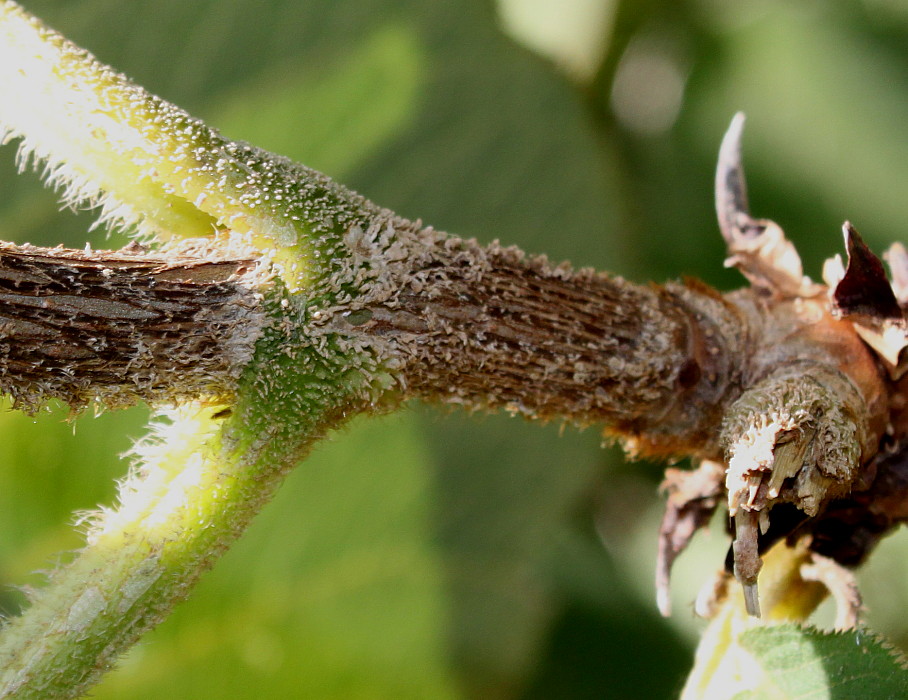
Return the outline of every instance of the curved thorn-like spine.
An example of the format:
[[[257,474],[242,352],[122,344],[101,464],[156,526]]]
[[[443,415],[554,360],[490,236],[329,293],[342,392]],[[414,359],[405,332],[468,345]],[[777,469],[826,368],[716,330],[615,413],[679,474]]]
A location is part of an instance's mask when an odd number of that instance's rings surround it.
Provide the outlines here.
[[[859,626],[864,608],[861,593],[854,573],[831,558],[812,551],[810,561],[801,565],[799,573],[802,580],[820,582],[829,592],[835,601],[836,611],[834,626],[835,631],[843,631],[855,629]]]
[[[771,220],[752,218],[749,209],[746,184],[743,168],[741,143],[745,118],[740,111],[734,117],[723,139],[720,149],[715,181],[715,204],[719,226],[728,251],[726,266],[738,268],[753,285],[777,297],[789,298],[819,294],[823,288],[813,284],[809,278],[804,276],[800,257],[791,242],[787,240],[781,227]]]
[[[745,117],[744,112],[738,112],[734,116],[721,144],[715,180],[715,204],[720,230],[724,239],[729,247],[735,244],[738,238],[746,230],[750,230],[745,225],[754,222],[750,215],[742,158],[742,139]]]
[[[685,550],[697,531],[708,526],[722,496],[726,469],[723,463],[716,460],[704,459],[694,472],[670,467],[659,490],[667,494],[665,510],[659,532],[658,549],[655,579],[657,606],[661,614],[665,617],[671,616],[670,582],[672,566],[677,557]]]

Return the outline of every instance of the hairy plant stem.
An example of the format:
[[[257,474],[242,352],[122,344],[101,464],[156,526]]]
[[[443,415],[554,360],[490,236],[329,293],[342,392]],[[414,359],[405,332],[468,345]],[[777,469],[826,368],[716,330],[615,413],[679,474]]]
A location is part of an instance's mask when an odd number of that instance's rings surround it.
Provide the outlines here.
[[[737,377],[729,359],[739,353],[746,319],[735,306],[706,288],[673,284],[662,287],[639,285],[588,270],[574,271],[496,244],[487,247],[432,232],[423,242],[411,236],[409,257],[398,263],[393,284],[373,285],[373,291],[323,309],[307,303],[304,318],[295,317],[290,306],[280,312],[280,323],[300,324],[309,344],[333,338],[346,348],[368,348],[394,371],[395,393],[485,410],[503,409],[540,419],[559,418],[583,425],[601,423],[647,452],[715,451],[714,429],[722,407],[737,394]],[[28,407],[54,396],[76,407],[91,399],[107,406],[188,396],[229,397],[266,323],[261,294],[273,283],[249,260],[220,259],[197,249],[148,253],[44,249],[0,243],[0,385]]]
[[[291,359],[285,350],[295,331],[270,327],[258,345],[256,356],[239,383],[238,398],[231,404],[195,402],[163,411],[166,422],[154,427],[152,435],[134,449],[134,465],[128,479],[120,485],[119,506],[99,512],[88,525],[87,544],[70,563],[52,573],[49,584],[33,596],[29,610],[6,624],[0,637],[0,697],[33,698],[79,697],[143,632],[159,623],[245,527],[274,491],[284,475],[327,430],[372,402],[362,372],[351,368],[350,358],[303,351]]]
[[[358,294],[289,293],[278,277],[259,278],[253,311],[266,319],[256,324],[256,352],[231,393],[173,410],[173,424],[139,448],[133,476],[123,485],[119,509],[102,512],[88,530],[88,546],[34,599],[31,609],[4,629],[0,650],[5,691],[27,697],[79,694],[143,631],[158,623],[244,527],[273,491],[282,476],[326,430],[356,413],[381,411],[412,395],[483,409],[505,408],[534,418],[561,418],[579,423],[603,422],[633,449],[659,454],[689,453],[721,458],[724,421],[728,438],[746,433],[753,407],[746,399],[795,354],[804,360],[815,334],[829,347],[828,320],[807,304],[803,325],[785,304],[767,304],[745,291],[723,297],[699,285],[642,286],[587,270],[576,271],[493,244],[487,247],[385,219],[365,231],[355,228],[343,238],[353,257],[381,269],[381,275],[365,275]],[[179,270],[177,277],[200,275],[195,284],[178,286],[176,296],[200,311],[212,294],[203,269],[219,286],[224,269],[232,276],[242,261],[205,262],[205,257],[167,262],[167,256],[130,253],[128,264],[116,265],[117,253],[80,253],[59,249],[25,257],[30,278],[39,279],[76,263],[92,271],[79,276],[79,295],[67,300],[70,309],[108,309],[94,301],[113,287],[123,292],[114,302],[134,309],[132,296],[152,270]],[[62,307],[54,285],[12,286],[8,293],[40,301],[23,309]],[[140,318],[108,313],[111,329],[136,339],[154,331]],[[199,312],[186,319],[188,336],[218,334],[219,316]],[[7,262],[0,256],[0,278],[22,276],[13,247]],[[863,350],[853,335],[838,341],[853,354],[841,354],[850,368]],[[70,367],[89,393],[96,374],[81,371],[78,357]],[[859,414],[877,386],[870,382],[850,410]],[[150,285],[166,307],[170,280]],[[837,380],[839,370],[821,364],[812,374]],[[105,358],[128,368],[135,349],[126,344],[123,358]],[[778,323],[772,313],[784,313],[789,325]],[[807,398],[804,421],[815,414]],[[32,369],[39,384],[41,365]]]
[[[604,424],[610,432],[625,439],[629,449],[650,454],[709,453],[717,449],[714,439],[717,411],[737,390],[737,373],[729,359],[740,352],[747,321],[735,306],[704,286],[673,284],[648,287],[589,270],[576,271],[493,244],[485,249],[468,240],[457,244],[450,239],[436,247],[428,261],[410,272],[410,281],[389,301],[367,306],[368,316],[361,318],[359,327],[368,337],[382,340],[402,362],[401,374],[408,392],[431,401],[440,401],[483,410],[503,409],[532,418],[567,420],[581,425]]]
[[[0,99],[0,143],[21,137],[19,163],[40,162],[67,202],[99,205],[105,223],[129,227],[165,246],[159,253],[40,250],[0,245],[0,386],[27,408],[55,396],[78,408],[90,401],[114,407],[137,399],[178,402],[164,413],[172,421],[139,446],[117,508],[101,511],[89,524],[86,547],[37,594],[25,615],[7,624],[0,639],[0,696],[45,698],[78,696],[145,630],[157,624],[247,524],[295,462],[328,430],[357,413],[382,411],[411,396],[478,409],[504,409],[534,418],[603,424],[635,454],[687,455],[730,468],[701,470],[699,484],[677,476],[663,537],[662,589],[671,563],[725,495],[736,522],[734,565],[755,615],[761,545],[775,505],[792,506],[808,517],[819,516],[830,499],[845,499],[826,536],[847,516],[875,536],[905,517],[901,511],[875,513],[851,493],[885,437],[903,438],[906,422],[872,347],[886,349],[893,381],[905,373],[898,360],[908,332],[900,301],[890,291],[879,309],[860,291],[884,273],[851,232],[848,267],[827,289],[804,278],[797,254],[778,226],[749,216],[740,161],[741,118],[737,118],[722,150],[717,187],[719,219],[731,258],[755,286],[726,296],[695,283],[642,286],[587,270],[573,271],[495,244],[485,248],[402,219],[302,165],[226,138],[178,108],[144,91],[37,21],[10,0],[0,0],[0,94],[24,99]],[[781,564],[766,562],[762,608],[770,618],[789,608],[802,620],[815,601],[817,585],[800,565],[811,555],[783,549]],[[711,634],[727,641],[743,613],[729,606]],[[895,470],[876,493],[900,498],[904,484]],[[715,653],[704,661],[712,677],[722,677]]]

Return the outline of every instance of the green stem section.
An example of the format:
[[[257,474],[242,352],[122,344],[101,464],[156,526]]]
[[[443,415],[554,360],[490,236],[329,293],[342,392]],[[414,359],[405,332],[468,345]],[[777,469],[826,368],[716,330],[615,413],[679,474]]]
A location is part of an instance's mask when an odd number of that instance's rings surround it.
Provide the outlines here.
[[[254,308],[262,297],[267,317],[261,338],[252,330],[239,340],[255,346],[253,361],[236,360],[231,368],[243,373],[232,399],[201,400],[164,411],[169,420],[136,449],[134,470],[121,486],[118,507],[98,513],[87,534],[87,544],[69,564],[56,571],[22,616],[7,623],[0,636],[0,697],[35,698],[80,696],[141,634],[161,621],[201,575],[243,530],[274,491],[284,475],[327,430],[362,410],[376,410],[376,403],[395,383],[372,349],[325,325],[327,318],[345,315],[370,288],[372,297],[382,298],[398,287],[388,265],[407,257],[402,235],[411,247],[421,241],[417,229],[318,173],[247,145],[232,143],[197,119],[143,90],[39,22],[11,0],[0,0],[0,143],[20,137],[20,163],[43,161],[50,183],[63,188],[66,201],[100,205],[102,221],[130,226],[160,242],[210,235],[212,250],[257,259]]]
[[[316,171],[248,145],[233,142],[183,110],[144,90],[43,24],[9,0],[0,0],[0,97],[0,144],[21,137],[19,160],[23,167],[31,160],[44,163],[49,183],[63,189],[67,203],[99,205],[104,223],[136,228],[144,236],[166,241],[212,235],[260,251],[292,291],[301,291],[331,271],[327,261],[336,255],[341,238],[353,227],[368,228],[377,218],[393,218],[373,204]]]
[[[89,529],[86,546],[72,562],[54,573],[48,586],[35,595],[29,610],[5,626],[0,642],[0,698],[78,697],[144,632],[160,622],[246,526],[275,490],[284,475],[326,431],[368,404],[370,391],[363,370],[373,362],[365,353],[356,356],[332,351],[328,341],[317,352],[279,326],[266,332],[233,406],[189,404],[165,411],[166,422],[155,426],[152,435],[136,447],[133,472],[121,486],[118,508],[99,513]]]

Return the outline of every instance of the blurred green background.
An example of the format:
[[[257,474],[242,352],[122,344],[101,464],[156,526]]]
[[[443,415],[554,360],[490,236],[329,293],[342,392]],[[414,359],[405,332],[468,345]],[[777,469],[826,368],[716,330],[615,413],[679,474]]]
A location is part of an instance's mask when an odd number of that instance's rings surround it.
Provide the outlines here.
[[[748,112],[745,151],[754,213],[781,222],[816,278],[822,259],[841,250],[840,223],[849,217],[878,251],[902,236],[908,166],[908,6],[895,0],[842,1],[696,0],[609,2],[598,0],[154,0],[26,0],[25,6],[104,61],[235,137],[278,151],[326,172],[397,212],[464,236],[499,240],[645,281],[695,275],[726,290],[742,284],[736,273],[722,269],[723,250],[712,213],[712,174],[719,140],[734,110]],[[500,416],[475,417],[416,405],[395,416],[354,422],[300,466],[246,535],[167,622],[129,653],[93,694],[100,698],[663,698],[677,695],[701,627],[690,608],[698,587],[721,564],[727,544],[718,523],[677,564],[674,618],[662,621],[654,610],[652,576],[660,504],[657,465],[624,462],[618,450],[601,448],[597,431],[534,425]],[[16,612],[26,587],[80,542],[71,515],[111,501],[126,466],[118,458],[141,433],[147,408],[68,421],[64,409],[31,416],[0,412],[0,610]],[[88,232],[92,214],[63,212],[32,172],[16,176],[13,146],[0,149],[0,239],[117,248],[126,239]],[[908,544],[899,534],[886,541],[862,577],[872,626],[908,648]]]

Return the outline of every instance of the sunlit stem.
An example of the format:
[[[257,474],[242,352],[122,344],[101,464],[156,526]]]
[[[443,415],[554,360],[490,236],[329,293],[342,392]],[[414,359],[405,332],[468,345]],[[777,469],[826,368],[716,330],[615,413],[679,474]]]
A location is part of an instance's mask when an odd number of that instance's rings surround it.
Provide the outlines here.
[[[28,611],[7,623],[0,638],[0,698],[77,698],[142,633],[162,620],[177,601],[183,598],[200,574],[223,552],[264,502],[299,455],[298,448],[280,451],[264,441],[254,450],[235,449],[246,441],[220,407],[193,405],[167,411],[168,423],[157,426],[152,436],[137,447],[134,471],[120,487],[119,507],[100,513],[90,527],[86,544],[74,561],[54,573],[49,585],[35,596]]]
[[[320,276],[321,260],[346,254],[339,248],[345,234],[354,227],[366,228],[383,213],[379,208],[321,174],[251,146],[233,142],[183,110],[151,94],[40,23],[11,0],[0,1],[0,143],[21,138],[20,163],[23,167],[31,160],[44,164],[48,181],[63,189],[67,202],[100,205],[103,223],[137,228],[145,237],[165,240],[213,235],[260,250],[293,292]]]

